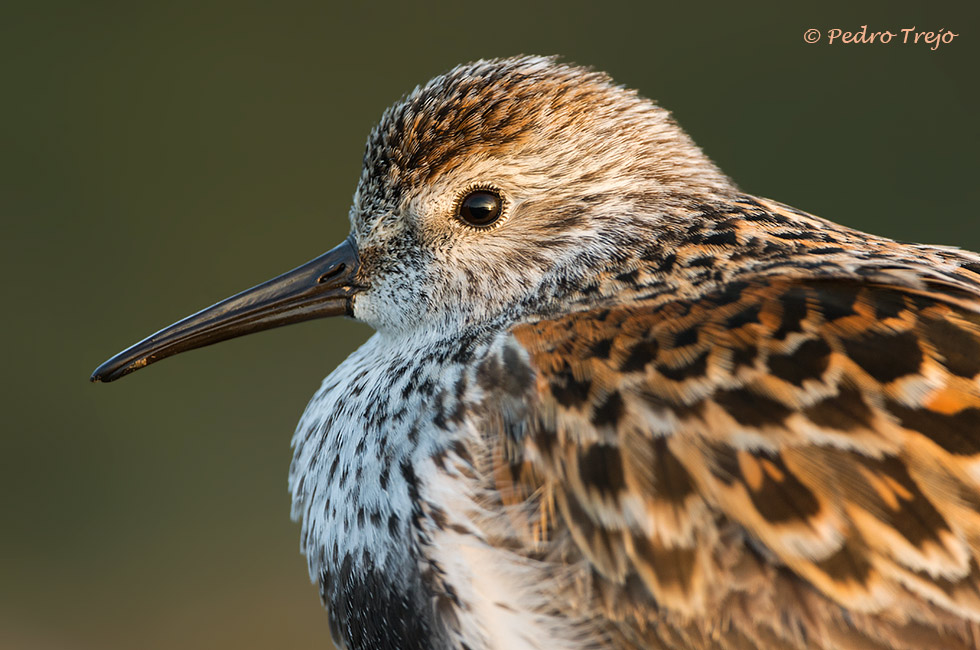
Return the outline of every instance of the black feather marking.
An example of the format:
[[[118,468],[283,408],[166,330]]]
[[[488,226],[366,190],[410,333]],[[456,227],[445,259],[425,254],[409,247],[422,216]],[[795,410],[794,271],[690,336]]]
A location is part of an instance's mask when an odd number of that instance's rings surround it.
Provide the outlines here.
[[[971,378],[980,373],[980,337],[973,335],[951,322],[941,319],[927,319],[923,324],[928,340],[944,358],[944,364],[949,371],[959,376]]]
[[[745,426],[758,427],[782,424],[790,414],[790,410],[783,404],[773,399],[746,389],[741,388],[729,390],[720,391],[714,395],[714,400],[723,408],[740,424]]]
[[[829,366],[831,350],[830,346],[821,337],[804,341],[790,354],[774,354],[769,357],[769,368],[772,374],[798,386],[802,386],[803,382],[809,379],[820,379]]]
[[[579,474],[584,486],[596,489],[605,494],[614,495],[625,488],[625,483],[622,460],[618,447],[599,443],[590,446],[579,458]]]
[[[607,426],[616,428],[624,412],[624,403],[622,397],[618,391],[613,391],[607,396],[603,402],[594,409],[591,421],[597,427],[603,427]]]
[[[845,431],[852,431],[859,428],[870,428],[874,413],[866,403],[858,390],[848,387],[842,387],[837,395],[829,397],[824,400],[806,408],[803,412],[811,421],[819,426]]]
[[[888,410],[898,418],[902,426],[915,431],[921,432],[950,453],[962,456],[972,456],[980,453],[980,409],[968,408],[953,414],[946,414],[926,409],[913,409],[890,400],[887,405]]]
[[[867,332],[858,337],[841,339],[849,357],[872,377],[882,383],[887,383],[904,376],[918,372],[923,359],[923,353],[916,339],[916,335],[911,332]]]
[[[707,369],[708,351],[704,351],[689,363],[678,367],[670,367],[663,364],[658,364],[657,369],[660,373],[669,379],[676,381],[682,381],[687,379],[704,375]]]

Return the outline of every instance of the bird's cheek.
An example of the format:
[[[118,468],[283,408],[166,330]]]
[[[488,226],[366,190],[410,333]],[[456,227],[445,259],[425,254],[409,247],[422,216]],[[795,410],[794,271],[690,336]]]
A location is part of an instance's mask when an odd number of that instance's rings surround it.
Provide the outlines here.
[[[373,281],[369,288],[357,294],[354,299],[352,312],[355,319],[365,323],[380,331],[410,329],[427,317],[426,308],[432,302],[424,286],[418,286],[404,278],[380,278]]]
[[[393,299],[392,295],[383,288],[375,287],[356,296],[353,302],[352,314],[355,319],[366,324],[379,331],[389,330],[398,323],[403,321],[399,302]]]

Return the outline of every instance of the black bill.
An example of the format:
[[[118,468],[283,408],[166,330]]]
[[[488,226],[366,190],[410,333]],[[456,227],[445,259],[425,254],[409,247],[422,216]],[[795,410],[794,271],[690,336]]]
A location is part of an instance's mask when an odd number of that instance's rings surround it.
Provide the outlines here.
[[[359,288],[355,278],[359,265],[357,249],[349,237],[339,246],[293,270],[229,298],[173,324],[116,355],[98,367],[91,376],[93,382],[110,382],[164,358],[183,352],[247,334],[311,319],[341,315],[351,315],[353,296]]]

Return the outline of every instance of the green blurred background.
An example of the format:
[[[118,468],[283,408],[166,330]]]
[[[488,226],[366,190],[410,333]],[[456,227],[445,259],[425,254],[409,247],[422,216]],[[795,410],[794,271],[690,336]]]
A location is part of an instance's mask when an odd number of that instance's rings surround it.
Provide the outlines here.
[[[367,132],[386,106],[416,84],[462,60],[519,53],[552,53],[603,69],[669,108],[700,145],[747,191],[771,197],[849,225],[898,238],[980,248],[977,121],[978,3],[865,2],[859,7],[821,3],[741,3],[497,2],[477,4],[176,2],[4,2],[0,7],[0,199],[3,300],[3,423],[0,452],[0,649],[328,648],[328,626],[298,550],[298,527],[290,521],[286,481],[292,429],[319,380],[370,333],[347,321],[309,323],[229,342],[168,361],[113,385],[89,385],[88,374],[103,359],[179,317],[303,262],[341,240]],[[805,44],[805,29],[860,28],[946,28],[962,35],[942,47]]]

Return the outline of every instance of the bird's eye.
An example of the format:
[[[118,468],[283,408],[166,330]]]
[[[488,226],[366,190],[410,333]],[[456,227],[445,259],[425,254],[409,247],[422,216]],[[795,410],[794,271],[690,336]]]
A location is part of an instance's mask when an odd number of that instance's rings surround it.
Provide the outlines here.
[[[469,192],[459,203],[457,209],[457,216],[466,224],[476,227],[487,227],[498,221],[501,217],[503,205],[502,199],[496,191],[482,189]]]

